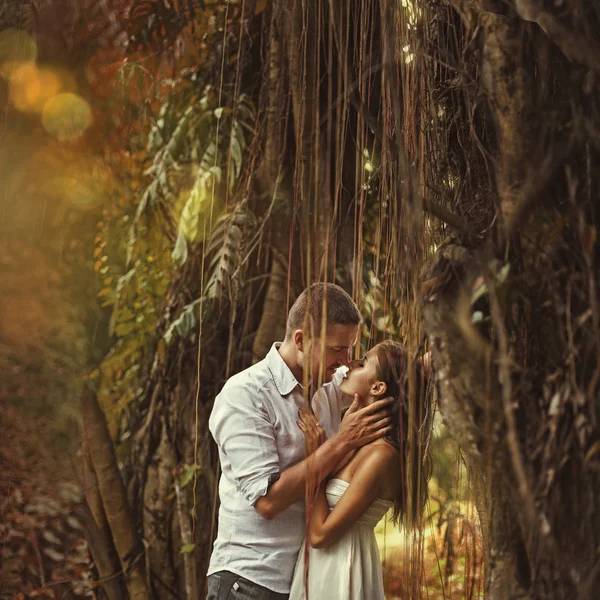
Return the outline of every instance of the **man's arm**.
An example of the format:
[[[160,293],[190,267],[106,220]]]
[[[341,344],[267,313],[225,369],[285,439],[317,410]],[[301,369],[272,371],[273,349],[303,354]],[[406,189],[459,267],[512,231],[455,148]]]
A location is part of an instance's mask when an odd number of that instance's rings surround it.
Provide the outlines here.
[[[263,518],[270,520],[297,501],[304,497],[308,473],[315,477],[315,484],[330,474],[333,469],[343,456],[352,449],[348,441],[338,434],[328,440],[321,446],[311,456],[282,472],[279,479],[269,487],[267,494],[259,498],[255,505],[255,509]]]
[[[217,396],[209,421],[209,429],[218,447],[222,459],[226,457],[229,462],[234,485],[250,506],[254,506],[259,498],[266,494],[270,478],[279,472],[279,459],[274,428],[270,418],[263,406],[260,394],[253,393],[244,382],[235,379],[227,382],[221,393]]]
[[[270,520],[297,501],[304,497],[307,480],[317,485],[330,474],[347,453],[354,449],[369,443],[385,435],[391,428],[387,412],[382,412],[394,399],[379,400],[364,408],[357,410],[355,406],[350,408],[343,422],[339,433],[328,440],[306,459],[282,472],[279,479],[269,487],[267,493],[259,498],[254,505],[255,509],[263,518]]]

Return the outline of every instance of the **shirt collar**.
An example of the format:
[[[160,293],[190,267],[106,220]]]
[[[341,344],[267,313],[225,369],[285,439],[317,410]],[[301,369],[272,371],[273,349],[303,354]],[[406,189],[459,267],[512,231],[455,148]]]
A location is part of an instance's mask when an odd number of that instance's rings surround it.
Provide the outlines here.
[[[267,365],[272,375],[275,384],[280,394],[285,396],[292,392],[296,386],[301,386],[279,353],[278,350],[282,342],[275,342],[272,346],[266,357]]]

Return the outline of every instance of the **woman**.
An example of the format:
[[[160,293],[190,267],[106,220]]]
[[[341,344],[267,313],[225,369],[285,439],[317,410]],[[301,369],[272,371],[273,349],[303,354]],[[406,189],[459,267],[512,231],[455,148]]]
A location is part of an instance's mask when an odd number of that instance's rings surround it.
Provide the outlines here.
[[[419,518],[423,508],[429,471],[423,458],[431,426],[431,411],[426,399],[426,382],[421,362],[415,360],[409,368],[404,347],[397,342],[387,341],[375,346],[363,359],[351,362],[349,374],[339,387],[343,393],[354,398],[361,408],[381,398],[392,396],[395,400],[392,406],[392,429],[389,435],[355,451],[348,461],[312,494],[307,494],[308,537],[300,551],[289,600],[311,599],[345,600],[384,599],[382,570],[373,528],[392,506],[394,523],[412,524]],[[313,452],[325,439],[313,414],[301,410],[299,426],[305,434],[307,453]]]

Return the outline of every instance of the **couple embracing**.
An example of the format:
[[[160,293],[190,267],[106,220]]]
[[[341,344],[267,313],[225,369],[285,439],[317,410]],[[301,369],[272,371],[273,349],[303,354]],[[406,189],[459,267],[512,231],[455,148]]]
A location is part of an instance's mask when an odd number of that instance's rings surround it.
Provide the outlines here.
[[[349,294],[334,284],[315,284],[303,292],[289,311],[284,342],[274,344],[263,360],[229,379],[216,399],[208,425],[218,447],[222,471],[219,486],[220,504],[217,535],[209,566],[207,600],[282,600],[287,599],[376,600],[384,598],[381,564],[373,529],[390,507],[395,521],[407,522],[421,509],[428,476],[421,459],[406,461],[407,438],[422,439],[431,416],[425,397],[425,374],[420,362],[408,362],[403,345],[388,340],[375,346],[361,360],[349,361],[350,352],[356,343],[361,316]],[[409,407],[418,413],[409,418],[407,392],[409,370],[416,399]]]

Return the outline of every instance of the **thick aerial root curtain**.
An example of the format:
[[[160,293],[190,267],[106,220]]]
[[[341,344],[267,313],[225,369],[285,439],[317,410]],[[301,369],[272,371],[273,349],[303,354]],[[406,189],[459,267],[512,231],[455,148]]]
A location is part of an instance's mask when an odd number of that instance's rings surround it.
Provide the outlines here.
[[[289,234],[298,243],[290,243],[288,265],[300,262],[299,269],[303,287],[315,281],[339,281],[341,273],[360,308],[365,309],[365,298],[369,299],[371,320],[359,338],[356,354],[378,342],[388,333],[378,327],[376,315],[387,313],[390,320],[389,335],[401,335],[414,355],[423,338],[415,281],[430,247],[423,241],[422,178],[412,165],[423,154],[424,140],[415,124],[419,81],[413,66],[401,63],[400,74],[397,68],[397,36],[407,37],[402,17],[395,8],[379,2],[323,3],[291,2],[286,5],[291,17],[286,23],[287,53],[294,129],[293,220],[300,227]],[[422,534],[417,527],[404,535],[413,539],[406,547],[403,576],[417,597],[422,591],[421,563],[424,546]],[[307,506],[312,502],[316,490],[315,477],[307,491]],[[323,373],[305,373],[306,380],[320,381]],[[410,157],[404,147],[408,138]],[[400,92],[409,92],[401,101]],[[369,256],[364,256],[366,244]]]
[[[471,566],[463,596],[476,596],[483,553],[486,592],[491,599],[590,597],[598,585],[598,439],[597,388],[599,379],[598,238],[599,83],[594,62],[599,27],[596,3],[570,0],[554,7],[528,2],[376,0],[277,0],[270,3],[248,1],[195,5],[194,18],[204,41],[189,33],[186,48],[199,52],[183,58],[186,73],[164,69],[155,79],[174,78],[168,94],[156,85],[156,119],[151,125],[142,120],[139,106],[126,105],[135,134],[111,158],[121,171],[135,171],[139,193],[130,190],[126,206],[109,208],[95,252],[111,304],[114,345],[101,367],[98,397],[107,414],[118,414],[115,441],[123,455],[123,474],[136,531],[145,542],[143,582],[159,598],[187,597],[203,584],[193,574],[205,572],[214,534],[219,468],[207,425],[214,398],[227,378],[264,357],[271,344],[283,336],[287,310],[303,288],[316,281],[336,282],[350,292],[364,316],[355,355],[386,338],[402,339],[411,359],[432,351],[436,392],[446,430],[461,448],[454,461],[436,446],[442,462],[460,463],[444,491],[462,489],[466,478],[477,507],[484,547],[474,544],[465,558]],[[431,583],[427,531],[405,529],[402,555],[386,562],[388,575],[397,561],[405,597],[424,598]],[[441,508],[429,525],[444,532],[446,553],[455,541],[447,514]],[[438,580],[448,598],[456,583],[445,566]],[[128,564],[131,538],[116,554]],[[170,36],[151,59],[162,61]]]

